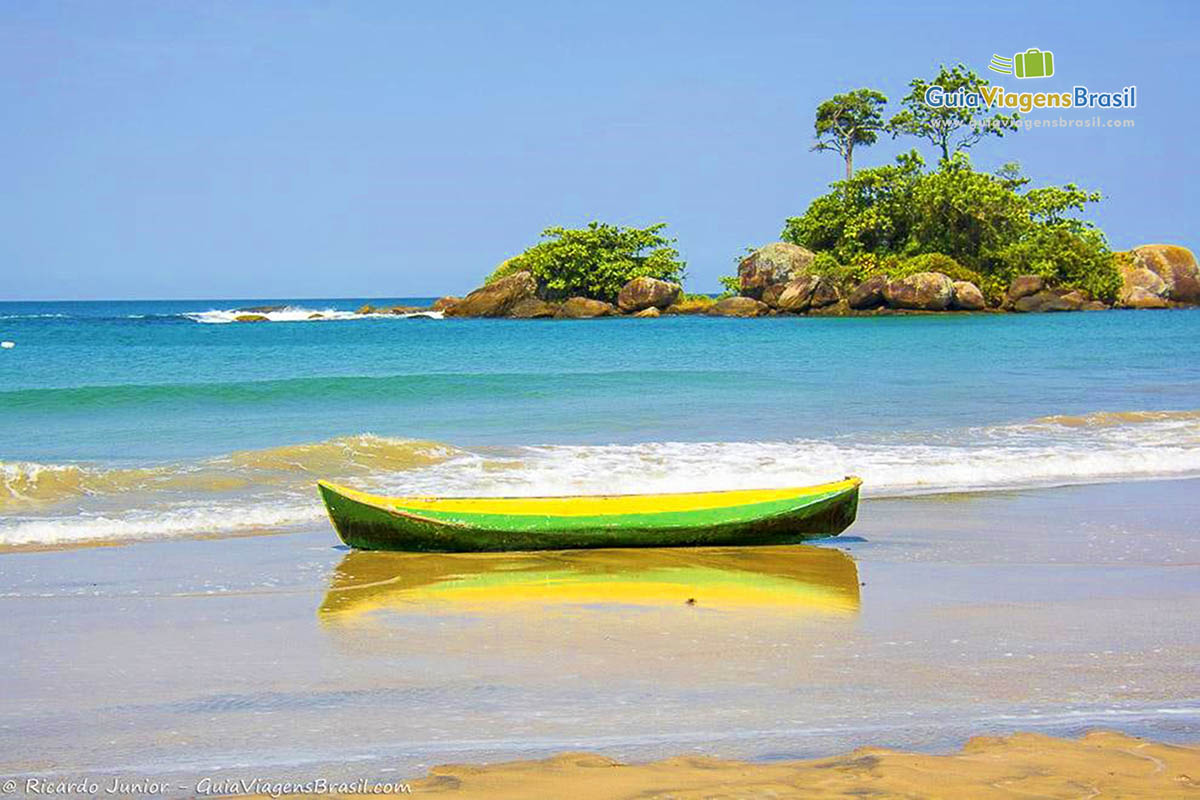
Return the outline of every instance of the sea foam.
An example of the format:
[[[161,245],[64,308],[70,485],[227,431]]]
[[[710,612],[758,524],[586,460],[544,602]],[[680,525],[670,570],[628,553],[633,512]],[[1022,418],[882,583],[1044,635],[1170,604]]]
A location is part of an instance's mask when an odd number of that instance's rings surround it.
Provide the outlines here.
[[[273,310],[233,309],[212,309],[204,311],[184,313],[182,316],[193,321],[206,324],[223,324],[237,322],[239,317],[249,315],[262,316],[266,322],[307,322],[338,321],[373,318],[404,319],[421,317],[422,318],[441,319],[443,315],[437,311],[423,311],[397,314],[389,313],[375,313],[361,314],[357,312],[328,308],[318,309],[295,306],[289,306]]]
[[[107,468],[97,465],[3,463],[0,472],[0,545],[53,545],[77,542],[297,530],[321,524],[324,515],[312,484],[321,477],[382,493],[496,496],[669,492],[808,485],[856,474],[864,479],[864,497],[888,497],[1200,476],[1200,413],[1192,411],[1137,411],[1043,418],[1023,423],[923,433],[892,433],[829,438],[744,442],[650,442],[627,445],[558,445],[462,448],[442,443],[364,435],[250,451],[178,464]]]

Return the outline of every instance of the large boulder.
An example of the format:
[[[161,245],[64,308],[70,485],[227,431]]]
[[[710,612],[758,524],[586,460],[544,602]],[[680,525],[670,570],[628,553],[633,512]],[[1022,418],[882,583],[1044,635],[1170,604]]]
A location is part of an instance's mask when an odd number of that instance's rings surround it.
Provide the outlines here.
[[[717,302],[714,298],[702,295],[695,295],[678,300],[663,310],[663,314],[676,315],[691,315],[707,313]]]
[[[813,291],[810,303],[810,309],[818,309],[827,307],[836,304],[842,299],[841,294],[836,285],[832,280],[824,277],[820,277]]]
[[[662,312],[658,307],[652,306],[632,314],[634,317],[641,318],[655,318],[661,316]]]
[[[446,315],[460,317],[497,317],[506,316],[519,301],[536,296],[537,283],[529,271],[521,271],[494,281],[473,291],[457,303],[445,310]]]
[[[630,313],[653,307],[661,309],[669,306],[677,300],[683,290],[680,285],[657,279],[643,276],[632,279],[623,286],[618,295],[618,306],[623,312]]]
[[[848,303],[844,298],[834,303],[820,307],[812,306],[807,313],[814,316],[836,316],[838,317],[851,315],[851,310]]]
[[[1135,286],[1122,296],[1119,305],[1126,308],[1137,309],[1159,309],[1168,307],[1168,303],[1163,297],[1144,288]]]
[[[1038,275],[1022,275],[1015,278],[1010,285],[1006,295],[1004,305],[1009,308],[1019,299],[1033,295],[1044,290],[1046,286],[1044,278]]]
[[[262,314],[252,313],[248,313],[246,314],[240,314],[234,317],[234,321],[243,323],[248,322],[264,322],[269,321],[268,317]]]
[[[718,301],[708,310],[709,314],[721,316],[746,317],[754,317],[767,313],[769,307],[760,301],[752,298],[739,296],[727,298]]]
[[[581,297],[572,297],[565,301],[559,308],[556,315],[557,318],[576,319],[592,318],[615,315],[619,311],[612,305],[602,301]]]
[[[556,305],[546,302],[536,297],[528,297],[517,302],[508,313],[509,317],[519,319],[553,318],[559,309]]]
[[[773,284],[785,284],[807,272],[815,257],[814,253],[801,246],[783,242],[774,242],[759,248],[744,258],[739,264],[738,273],[742,295],[760,300],[765,289]]]
[[[1020,313],[1063,312],[1081,310],[1083,301],[1073,296],[1061,295],[1057,292],[1048,289],[1044,289],[1034,294],[1023,296],[1016,300],[1010,307],[1012,311]]]
[[[969,281],[954,281],[952,307],[959,310],[974,311],[986,309],[986,301],[979,288],[973,283]]]
[[[875,275],[860,283],[850,294],[848,298],[848,304],[850,308],[859,310],[876,308],[885,304],[884,292],[889,281],[885,275]]]
[[[1170,289],[1166,282],[1155,272],[1147,268],[1138,266],[1134,263],[1120,263],[1119,270],[1122,280],[1122,285],[1119,295],[1118,305],[1131,307],[1128,301],[1136,290],[1155,296],[1165,301],[1170,293]]]
[[[765,297],[774,297],[774,303],[767,301],[767,305],[782,311],[799,312],[831,305],[837,302],[840,298],[838,291],[831,281],[821,276],[808,273],[785,284],[776,292],[777,285],[768,288]]]
[[[1167,286],[1169,299],[1181,303],[1200,304],[1200,268],[1193,253],[1185,247],[1174,245],[1152,244],[1135,247],[1129,252],[1135,266],[1152,271],[1161,278]]]
[[[946,310],[954,299],[954,283],[946,274],[935,272],[920,272],[888,283],[884,291],[884,298],[890,308],[935,311]]]
[[[778,308],[778,303],[780,295],[784,292],[788,285],[785,283],[776,283],[768,286],[763,290],[759,299],[773,309]]]
[[[444,296],[434,301],[430,308],[431,311],[447,312],[461,301],[461,298],[452,296]]]

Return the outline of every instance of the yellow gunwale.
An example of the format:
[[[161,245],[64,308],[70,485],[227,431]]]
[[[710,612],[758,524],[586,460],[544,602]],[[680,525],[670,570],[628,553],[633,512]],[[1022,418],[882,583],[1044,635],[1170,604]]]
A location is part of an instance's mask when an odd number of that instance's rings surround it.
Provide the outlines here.
[[[853,475],[842,480],[821,485],[772,489],[747,489],[676,493],[517,497],[473,497],[451,498],[432,496],[381,496],[348,488],[325,481],[318,481],[324,486],[355,501],[394,512],[418,514],[422,511],[481,514],[559,516],[564,517],[638,514],[713,510],[844,491],[861,485],[862,481]]]

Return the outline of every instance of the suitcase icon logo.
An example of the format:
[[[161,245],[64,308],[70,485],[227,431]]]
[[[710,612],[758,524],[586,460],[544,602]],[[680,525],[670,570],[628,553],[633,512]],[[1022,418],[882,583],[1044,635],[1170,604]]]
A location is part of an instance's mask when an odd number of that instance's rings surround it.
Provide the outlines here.
[[[1003,74],[1009,74],[1021,79],[1051,77],[1054,73],[1054,60],[1052,51],[1043,51],[1036,48],[1031,48],[1023,53],[1017,53],[1011,58],[993,55],[988,67],[992,71]]]

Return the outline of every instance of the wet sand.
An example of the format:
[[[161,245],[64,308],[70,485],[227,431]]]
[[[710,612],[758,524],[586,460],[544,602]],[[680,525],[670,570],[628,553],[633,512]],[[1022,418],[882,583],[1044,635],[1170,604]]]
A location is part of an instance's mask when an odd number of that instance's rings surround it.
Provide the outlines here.
[[[1200,742],[1200,481],[1175,481],[866,501],[854,529],[822,546],[725,551],[459,556],[348,553],[325,528],[295,535],[145,543],[120,547],[0,556],[0,652],[5,653],[6,691],[0,699],[0,777],[155,775],[187,787],[207,778],[413,780],[437,764],[510,762],[580,751],[639,765],[682,756],[685,762],[603,770],[636,782],[679,773],[671,787],[687,797],[693,756],[752,762],[755,781],[775,780],[798,759],[827,758],[867,745],[927,753],[953,753],[973,736],[1032,732],[1069,738],[1103,727],[1165,743]],[[532,769],[545,780],[596,768],[567,765],[486,770],[498,782]],[[964,762],[886,755],[879,766],[895,772]],[[1126,742],[1119,746],[1173,765],[1176,751]],[[1089,739],[1061,767],[1084,770],[1098,740]],[[1039,767],[1032,755],[1008,763],[1018,776]],[[709,778],[748,769],[729,764],[702,773]],[[967,755],[992,764],[973,744]],[[470,789],[479,772],[457,777]]]

